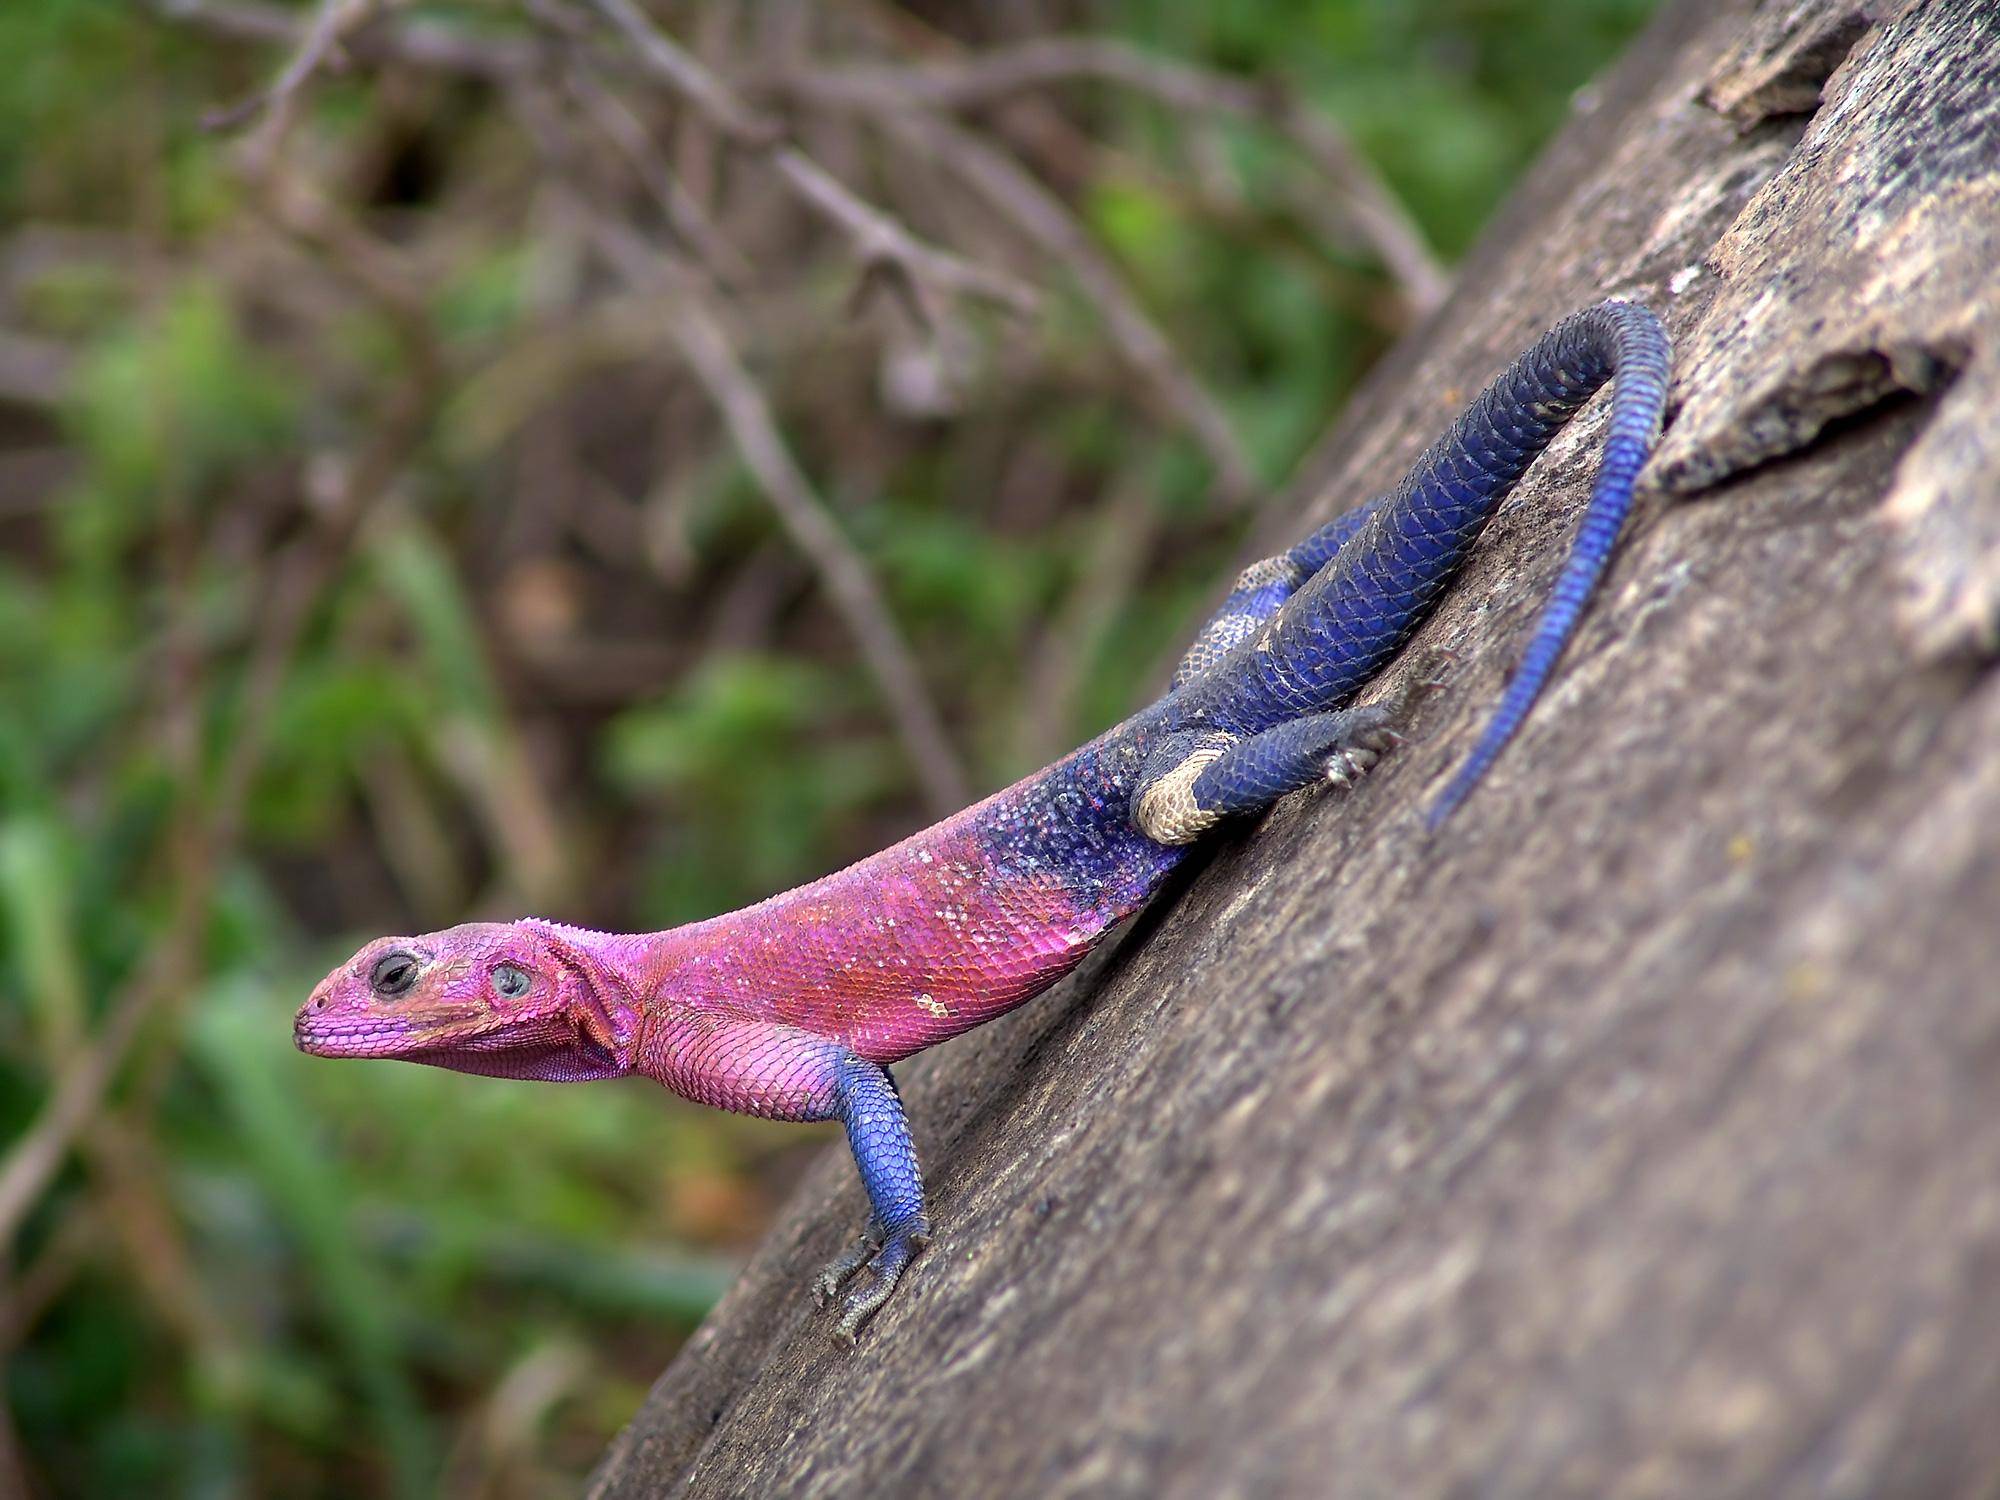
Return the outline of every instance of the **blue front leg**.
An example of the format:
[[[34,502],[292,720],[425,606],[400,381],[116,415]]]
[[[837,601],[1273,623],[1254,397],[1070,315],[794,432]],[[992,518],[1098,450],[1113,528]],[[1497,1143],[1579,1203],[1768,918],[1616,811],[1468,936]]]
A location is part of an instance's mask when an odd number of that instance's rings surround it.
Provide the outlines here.
[[[839,1336],[853,1343],[863,1322],[887,1301],[904,1269],[930,1238],[920,1169],[901,1099],[886,1068],[849,1053],[837,1063],[838,1108],[871,1209],[869,1224],[857,1244],[831,1262],[814,1282],[816,1296],[823,1306],[865,1262],[872,1278],[866,1285],[852,1289],[843,1300],[837,1327]]]

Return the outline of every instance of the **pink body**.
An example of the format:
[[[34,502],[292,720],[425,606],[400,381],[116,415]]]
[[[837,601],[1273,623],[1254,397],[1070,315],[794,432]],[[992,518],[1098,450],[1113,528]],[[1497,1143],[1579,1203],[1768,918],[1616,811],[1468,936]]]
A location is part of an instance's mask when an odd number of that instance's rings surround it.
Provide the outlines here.
[[[1082,958],[1117,917],[1081,909],[1052,871],[1038,880],[1013,871],[999,879],[977,827],[987,804],[982,803],[829,877],[753,906],[680,929],[613,940],[628,972],[646,974],[653,1006],[713,1008],[784,1024],[840,1041],[869,1061],[892,1062],[987,1021],[1055,982]]]
[[[1130,831],[1120,796],[1103,786],[1102,741],[855,865],[755,906],[661,933],[612,935],[532,920],[375,941],[329,975],[298,1015],[294,1034],[301,1048],[326,1055],[392,1056],[503,1076],[574,1082],[637,1070],[689,1097],[722,1107],[790,1118],[820,1118],[832,1108],[835,1061],[842,1053],[885,1065],[988,1021],[1045,989],[1075,966],[1111,926],[1135,909],[1179,855]],[[378,994],[370,973],[396,955],[409,955],[416,975],[406,993]],[[503,968],[526,989],[510,998],[495,983]]]

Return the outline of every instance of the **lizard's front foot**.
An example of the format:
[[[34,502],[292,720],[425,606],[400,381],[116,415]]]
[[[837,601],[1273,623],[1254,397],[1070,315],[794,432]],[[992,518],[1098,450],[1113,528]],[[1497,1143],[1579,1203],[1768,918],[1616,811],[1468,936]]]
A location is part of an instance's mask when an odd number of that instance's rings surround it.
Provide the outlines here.
[[[815,1277],[812,1284],[815,1301],[824,1308],[839,1294],[842,1286],[866,1264],[870,1279],[849,1289],[842,1299],[834,1335],[852,1346],[857,1340],[860,1326],[890,1298],[904,1270],[931,1238],[927,1222],[920,1221],[886,1232],[878,1220],[871,1220],[863,1234]]]
[[[848,1279],[880,1249],[885,1236],[880,1221],[871,1217],[864,1229],[848,1247],[825,1265],[812,1281],[813,1299],[822,1308],[827,1307]]]
[[[1459,662],[1458,653],[1450,647],[1433,647],[1419,658],[1398,689],[1383,701],[1391,707],[1392,719],[1403,720],[1420,700],[1449,689],[1451,677]]]

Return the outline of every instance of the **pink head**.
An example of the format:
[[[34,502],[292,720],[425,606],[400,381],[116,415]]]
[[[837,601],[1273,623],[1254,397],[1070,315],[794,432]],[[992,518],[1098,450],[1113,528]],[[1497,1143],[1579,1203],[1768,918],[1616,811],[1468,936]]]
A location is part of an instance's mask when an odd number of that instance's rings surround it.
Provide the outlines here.
[[[295,1017],[295,1045],[319,1056],[396,1058],[492,1076],[564,1082],[611,1077],[630,1071],[636,1047],[637,1006],[617,975],[574,936],[538,923],[471,923],[424,936],[382,938],[368,944],[321,982]]]

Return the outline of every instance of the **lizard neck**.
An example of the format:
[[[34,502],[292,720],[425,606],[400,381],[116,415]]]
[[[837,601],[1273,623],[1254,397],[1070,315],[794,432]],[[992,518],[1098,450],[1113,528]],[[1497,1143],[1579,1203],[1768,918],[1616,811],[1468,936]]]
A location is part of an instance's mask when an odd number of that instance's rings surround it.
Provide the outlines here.
[[[568,947],[588,966],[592,977],[615,989],[623,1002],[643,1006],[658,990],[664,977],[673,970],[686,947],[685,935],[725,918],[719,917],[686,926],[645,933],[621,933],[590,929],[538,918],[524,919],[524,923],[552,942]]]
[[[656,951],[673,933],[635,934],[608,933],[540,919],[525,919],[520,925],[534,930],[584,984],[602,1017],[606,1041],[617,1060],[621,1072],[631,1071],[641,1054],[649,1001],[656,991],[665,963]]]

